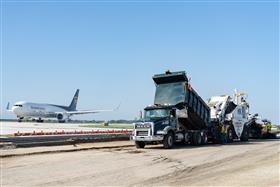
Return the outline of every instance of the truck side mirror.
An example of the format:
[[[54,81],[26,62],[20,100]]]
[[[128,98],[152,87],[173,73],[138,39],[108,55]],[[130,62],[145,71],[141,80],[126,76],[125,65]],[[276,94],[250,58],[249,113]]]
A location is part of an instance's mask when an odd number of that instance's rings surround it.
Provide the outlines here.
[[[143,119],[143,114],[141,109],[139,113],[139,118],[140,120]]]
[[[170,117],[175,117],[176,115],[176,111],[175,110],[171,110],[170,113]]]

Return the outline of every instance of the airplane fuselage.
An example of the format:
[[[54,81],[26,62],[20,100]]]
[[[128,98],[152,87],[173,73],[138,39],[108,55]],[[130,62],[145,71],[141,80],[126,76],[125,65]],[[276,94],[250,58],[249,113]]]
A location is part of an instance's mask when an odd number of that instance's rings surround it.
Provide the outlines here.
[[[79,90],[78,88],[69,106],[65,106],[49,104],[45,104],[28,102],[23,101],[17,102],[12,106],[11,111],[9,108],[9,102],[7,106],[7,111],[10,111],[17,115],[18,121],[20,121],[25,118],[31,118],[36,119],[40,122],[43,122],[42,118],[55,118],[60,122],[64,122],[68,120],[69,120],[70,116],[75,115],[87,114],[103,112],[108,111],[114,111],[112,110],[76,110],[77,102],[78,100]]]
[[[17,116],[19,119],[22,118],[56,118],[57,120],[58,114],[63,115],[65,116],[67,111],[64,106],[60,106],[56,105],[48,104],[35,103],[27,102],[21,101],[23,102],[18,102],[13,105],[11,109]],[[68,114],[67,117],[69,117]]]

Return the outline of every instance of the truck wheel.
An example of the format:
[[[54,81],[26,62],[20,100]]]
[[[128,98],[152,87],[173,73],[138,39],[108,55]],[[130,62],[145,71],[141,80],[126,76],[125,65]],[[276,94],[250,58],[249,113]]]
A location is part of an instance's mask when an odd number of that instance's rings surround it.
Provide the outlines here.
[[[202,144],[202,139],[201,132],[194,132],[193,135],[193,144],[197,146]]]
[[[174,143],[174,136],[172,132],[169,132],[168,134],[164,136],[163,144],[164,148],[169,149],[171,149],[173,147]]]
[[[249,137],[248,129],[245,125],[242,133],[242,134],[240,138],[241,141],[248,141]]]
[[[188,132],[187,131],[184,135],[184,144],[188,145],[190,140],[190,137]]]
[[[210,131],[211,135],[210,133],[211,138],[211,142],[215,144],[219,144],[221,140],[221,132],[218,124],[213,124],[213,126]]]
[[[226,135],[227,141],[229,143],[233,142],[233,130],[230,126],[230,128],[228,128],[227,133],[227,137]]]
[[[136,148],[144,148],[145,146],[145,142],[141,141],[135,141]]]
[[[208,137],[206,132],[203,132],[202,139],[202,144],[204,145],[208,143]]]

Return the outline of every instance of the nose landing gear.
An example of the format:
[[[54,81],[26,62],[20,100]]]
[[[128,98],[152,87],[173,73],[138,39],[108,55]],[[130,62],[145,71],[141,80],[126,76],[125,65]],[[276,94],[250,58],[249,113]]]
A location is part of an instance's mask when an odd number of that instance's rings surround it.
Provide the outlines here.
[[[43,123],[45,121],[41,118],[40,118],[37,120],[35,120],[39,123]]]

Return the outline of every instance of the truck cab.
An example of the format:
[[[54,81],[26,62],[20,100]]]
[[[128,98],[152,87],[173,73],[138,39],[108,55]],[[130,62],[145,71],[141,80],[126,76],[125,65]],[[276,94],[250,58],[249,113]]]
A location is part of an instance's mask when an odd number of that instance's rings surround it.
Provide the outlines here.
[[[144,116],[143,120],[138,122],[134,123],[134,133],[133,138],[136,142],[136,146],[139,148],[144,148],[145,144],[150,143],[159,143],[163,141],[164,139],[164,135],[170,132],[170,133],[175,131],[177,127],[177,123],[176,108],[175,108],[171,106],[158,106],[152,105],[154,106],[149,106],[144,109]],[[172,133],[172,137],[171,138],[169,137],[168,147],[171,146],[172,148],[174,141],[174,133]]]

